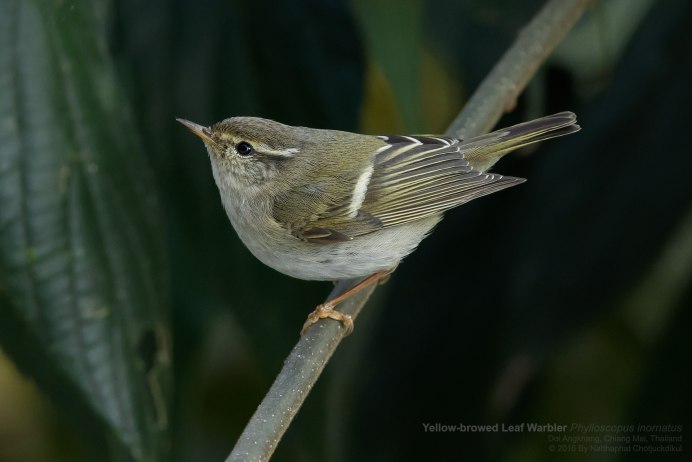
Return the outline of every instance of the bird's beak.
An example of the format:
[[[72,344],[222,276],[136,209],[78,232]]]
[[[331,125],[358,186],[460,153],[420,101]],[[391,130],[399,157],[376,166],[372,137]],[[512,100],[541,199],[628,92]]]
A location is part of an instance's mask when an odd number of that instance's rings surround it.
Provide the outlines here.
[[[194,134],[198,136],[206,143],[215,144],[210,136],[210,132],[209,128],[181,118],[175,119],[182,124],[187,128]]]

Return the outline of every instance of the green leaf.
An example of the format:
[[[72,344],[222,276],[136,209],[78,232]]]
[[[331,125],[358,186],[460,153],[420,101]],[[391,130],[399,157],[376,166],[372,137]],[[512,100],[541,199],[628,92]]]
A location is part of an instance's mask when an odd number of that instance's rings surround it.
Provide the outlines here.
[[[167,425],[166,414],[170,369],[168,365],[166,295],[159,206],[129,112],[127,103],[117,85],[105,40],[104,2],[0,1],[0,256],[0,342],[24,372],[34,377],[47,393],[72,414],[94,412],[135,460],[160,459]],[[67,396],[79,396],[84,401],[63,399]]]

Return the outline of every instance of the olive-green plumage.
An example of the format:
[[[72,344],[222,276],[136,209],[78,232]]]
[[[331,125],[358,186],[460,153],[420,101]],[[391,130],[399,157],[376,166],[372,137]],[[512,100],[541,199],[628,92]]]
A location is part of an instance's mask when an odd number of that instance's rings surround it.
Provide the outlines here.
[[[331,280],[364,275],[391,268],[415,248],[440,219],[443,212],[471,200],[520,183],[523,179],[487,173],[488,169],[503,155],[522,146],[579,131],[574,113],[564,112],[510,127],[467,140],[441,136],[375,136],[289,126],[265,119],[246,117],[229,118],[208,128],[183,120],[179,121],[203,139],[208,149],[216,182],[230,220],[246,246],[263,262],[280,271],[299,278]]]

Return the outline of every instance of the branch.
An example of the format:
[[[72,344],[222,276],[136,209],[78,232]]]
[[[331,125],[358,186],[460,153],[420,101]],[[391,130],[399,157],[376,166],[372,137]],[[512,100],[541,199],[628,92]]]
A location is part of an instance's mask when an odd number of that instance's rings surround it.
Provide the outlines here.
[[[446,134],[464,139],[489,132],[499,120],[503,113],[511,111],[516,104],[516,100],[540,66],[552,52],[580,17],[592,0],[549,0],[527,26],[522,29],[516,41],[505,53],[474,93],[448,129]]]
[[[322,320],[309,328],[300,339],[286,360],[284,366],[243,432],[226,462],[237,461],[268,461],[280,440],[330,358],[343,338],[345,330],[340,323],[329,320]],[[341,303],[338,308],[342,313],[351,315],[354,320],[376,287],[371,285]],[[344,292],[357,283],[361,279],[341,280],[331,292],[327,300],[334,298]]]
[[[513,107],[517,97],[540,66],[579,18],[591,0],[550,0],[522,31],[516,41],[495,66],[447,131],[451,136],[468,137],[488,132],[499,119],[503,113]],[[340,324],[331,320],[322,320],[314,325],[303,335],[287,358],[279,375],[247,425],[226,462],[237,461],[268,461],[286,430],[318,378],[333,353],[343,338],[344,330]],[[354,320],[375,288],[370,286],[339,305],[339,311],[351,315]],[[356,279],[340,281],[329,296],[329,300],[342,293],[360,280]]]

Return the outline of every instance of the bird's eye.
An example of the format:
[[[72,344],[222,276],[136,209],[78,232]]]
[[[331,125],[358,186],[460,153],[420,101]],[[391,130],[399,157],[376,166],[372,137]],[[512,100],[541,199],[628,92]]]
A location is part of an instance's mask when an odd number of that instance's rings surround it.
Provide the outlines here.
[[[241,141],[243,142],[238,143],[236,147],[236,152],[237,150],[238,155],[245,157],[246,157],[252,154],[254,150],[253,146],[249,143],[245,141]]]

